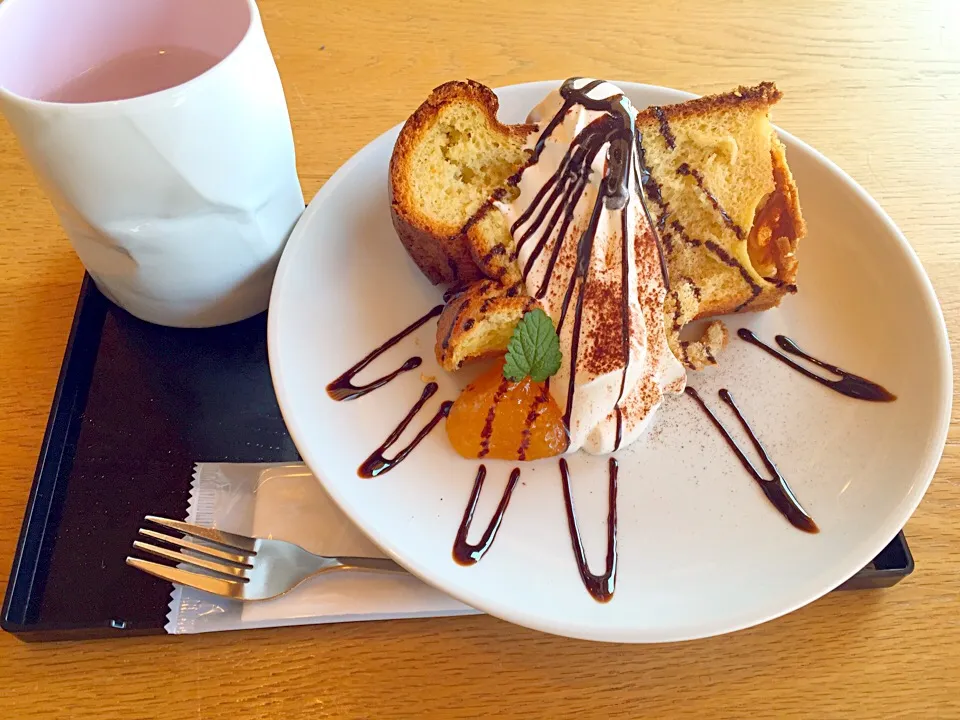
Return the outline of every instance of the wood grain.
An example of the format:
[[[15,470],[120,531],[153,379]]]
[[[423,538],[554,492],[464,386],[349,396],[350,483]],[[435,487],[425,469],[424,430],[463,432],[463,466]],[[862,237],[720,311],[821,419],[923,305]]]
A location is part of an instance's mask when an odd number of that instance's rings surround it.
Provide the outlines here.
[[[337,717],[652,717],[909,718],[960,717],[960,406],[956,401],[949,439],[936,479],[907,529],[917,563],[915,574],[892,590],[831,595],[783,619],[729,636],[673,646],[604,646],[550,637],[485,617],[298,628],[207,636],[35,645],[0,636],[0,708],[4,717],[136,718]],[[837,161],[882,204],[910,239],[937,289],[951,333],[954,356],[960,356],[960,175],[957,134],[960,123],[960,11],[954,0],[799,0],[788,5],[764,0],[659,2],[526,2],[503,0],[454,4],[437,0],[338,2],[307,0],[261,0],[260,7],[290,105],[303,189],[310,198],[337,167],[372,138],[407,116],[432,87],[448,79],[470,77],[493,86],[577,74],[662,84],[704,93],[771,78],[787,93],[775,120]],[[7,126],[0,123],[0,468],[0,575],[6,582],[82,271]]]

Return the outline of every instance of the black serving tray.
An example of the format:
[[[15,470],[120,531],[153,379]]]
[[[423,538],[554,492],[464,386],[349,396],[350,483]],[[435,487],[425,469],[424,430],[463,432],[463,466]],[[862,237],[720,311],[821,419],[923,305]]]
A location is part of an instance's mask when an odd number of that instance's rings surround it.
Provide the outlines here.
[[[130,568],[124,563],[145,514],[183,517],[195,461],[279,462],[300,460],[283,422],[272,387],[267,358],[265,314],[225,327],[200,330],[168,329],[140,321],[105,299],[88,276],[82,287],[34,477],[0,620],[2,628],[30,641],[164,633],[171,586]],[[913,571],[914,563],[902,532],[867,566],[839,589],[889,587]]]
[[[184,515],[195,461],[275,462],[300,460],[285,427],[272,388],[266,349],[266,313],[227,327],[199,330],[170,329],[140,321],[105,299],[88,276],[82,287],[25,514],[0,621],[3,628],[27,640],[101,637],[107,635],[163,633],[172,587],[124,564],[144,515],[151,514],[178,518]]]

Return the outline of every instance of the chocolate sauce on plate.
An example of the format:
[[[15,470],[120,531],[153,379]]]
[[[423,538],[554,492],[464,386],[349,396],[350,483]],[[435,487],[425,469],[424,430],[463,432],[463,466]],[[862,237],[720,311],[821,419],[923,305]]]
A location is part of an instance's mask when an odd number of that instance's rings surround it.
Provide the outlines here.
[[[856,399],[874,402],[891,402],[897,399],[895,395],[891,393],[883,387],[871,381],[813,357],[801,350],[793,340],[783,335],[776,335],[775,339],[780,348],[785,352],[799,357],[838,376],[839,381],[821,377],[760,340],[750,329],[743,328],[737,331],[740,338],[758,347],[798,372],[840,394]]]
[[[380,447],[371,454],[363,463],[358,470],[358,476],[366,478],[376,477],[386,473],[405,459],[415,448],[449,412],[453,401],[444,401],[434,415],[407,446],[400,450],[390,459],[383,455],[396,443],[400,436],[427,401],[431,397],[438,391],[438,385],[434,382],[430,382],[425,386],[420,398],[396,428],[390,434]]]
[[[468,543],[467,538],[486,475],[486,467],[480,464],[472,492],[456,537],[453,549],[453,558],[458,564],[466,566],[472,565],[479,561],[492,546],[521,473],[520,469],[516,468],[512,471],[501,499],[492,517],[479,542],[475,544]]]
[[[592,574],[589,568],[573,505],[569,469],[565,459],[561,458],[559,462],[569,529],[574,555],[581,578],[587,590],[593,598],[599,602],[608,602],[613,596],[615,589],[617,565],[617,497],[618,465],[617,460],[611,456],[609,460],[609,485],[607,531],[607,550],[605,571],[599,575]]]
[[[394,336],[390,338],[329,384],[326,389],[331,398],[338,401],[352,400],[363,396],[385,385],[402,373],[412,370],[420,366],[423,358],[417,357],[411,357],[396,370],[382,377],[367,384],[358,386],[353,384],[354,377],[385,352],[422,326],[431,319],[439,316],[444,306],[439,305]]]
[[[699,394],[689,385],[684,392],[694,399],[720,432],[745,469],[758,484],[771,502],[789,522],[799,529],[809,533],[818,533],[819,529],[815,522],[805,511],[771,459],[763,446],[735,403],[729,391],[725,389],[719,391],[720,398],[733,410],[771,476],[767,479],[759,473],[721,422],[707,406]]]

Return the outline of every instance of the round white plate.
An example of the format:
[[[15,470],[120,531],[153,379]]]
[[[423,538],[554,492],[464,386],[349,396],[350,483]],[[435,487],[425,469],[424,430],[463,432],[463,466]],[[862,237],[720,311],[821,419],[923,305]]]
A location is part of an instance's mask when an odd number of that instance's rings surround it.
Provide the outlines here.
[[[398,467],[374,480],[358,478],[357,467],[379,446],[418,399],[429,375],[441,386],[398,443],[401,448],[446,399],[454,399],[466,378],[442,372],[433,358],[434,322],[386,353],[359,379],[379,377],[418,354],[424,365],[359,400],[337,403],[328,398],[325,386],[378,345],[441,301],[441,290],[430,285],[407,256],[390,223],[386,169],[399,126],[377,138],[340,168],[313,199],[289,240],[273,287],[268,332],[270,363],[283,417],[303,458],[338,504],[376,543],[416,575],[478,609],[519,624],[557,634],[608,641],[661,642],[709,636],[751,626],[790,612],[830,591],[868,563],[898,532],[920,501],[938,464],[949,423],[952,374],[945,325],[931,285],[907,241],[880,207],[838,167],[804,143],[782,132],[810,231],[800,245],[799,293],[771,312],[731,318],[730,329],[748,325],[767,341],[784,332],[810,353],[880,383],[899,396],[895,403],[879,404],[852,400],[825,389],[732,335],[718,368],[691,374],[690,381],[743,443],[747,442],[730,411],[717,399],[717,389],[728,387],[801,502],[822,529],[816,536],[796,530],[775,510],[692,399],[682,394],[665,401],[649,434],[619,454],[619,564],[615,597],[607,604],[598,603],[585,591],[572,552],[556,458],[526,465],[492,549],[476,566],[462,567],[450,555],[479,463],[454,454],[441,425]],[[606,551],[607,459],[577,454],[570,459],[574,501],[592,570],[602,573]],[[515,464],[492,460],[469,539],[475,542],[486,525]],[[540,82],[499,89],[502,119],[517,123],[557,82]],[[677,102],[690,96],[671,89],[619,82],[636,106]]]

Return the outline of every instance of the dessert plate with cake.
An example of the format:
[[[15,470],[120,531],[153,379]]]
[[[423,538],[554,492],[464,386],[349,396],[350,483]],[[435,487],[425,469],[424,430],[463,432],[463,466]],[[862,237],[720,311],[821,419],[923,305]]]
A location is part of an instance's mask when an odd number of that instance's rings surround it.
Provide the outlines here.
[[[832,162],[770,122],[782,92],[771,82],[701,99],[666,88],[585,78],[490,89],[476,82],[450,82],[436,88],[406,122],[376,139],[344,165],[316,195],[287,244],[275,282],[268,327],[271,366],[281,410],[302,456],[338,504],[375,542],[413,573],[480,610],[543,631],[597,640],[643,642],[681,640],[732,631],[778,617],[827,593],[861,568],[896,534],[919,503],[939,461],[949,423],[952,372],[943,318],[929,281],[905,238],[878,205]]]

